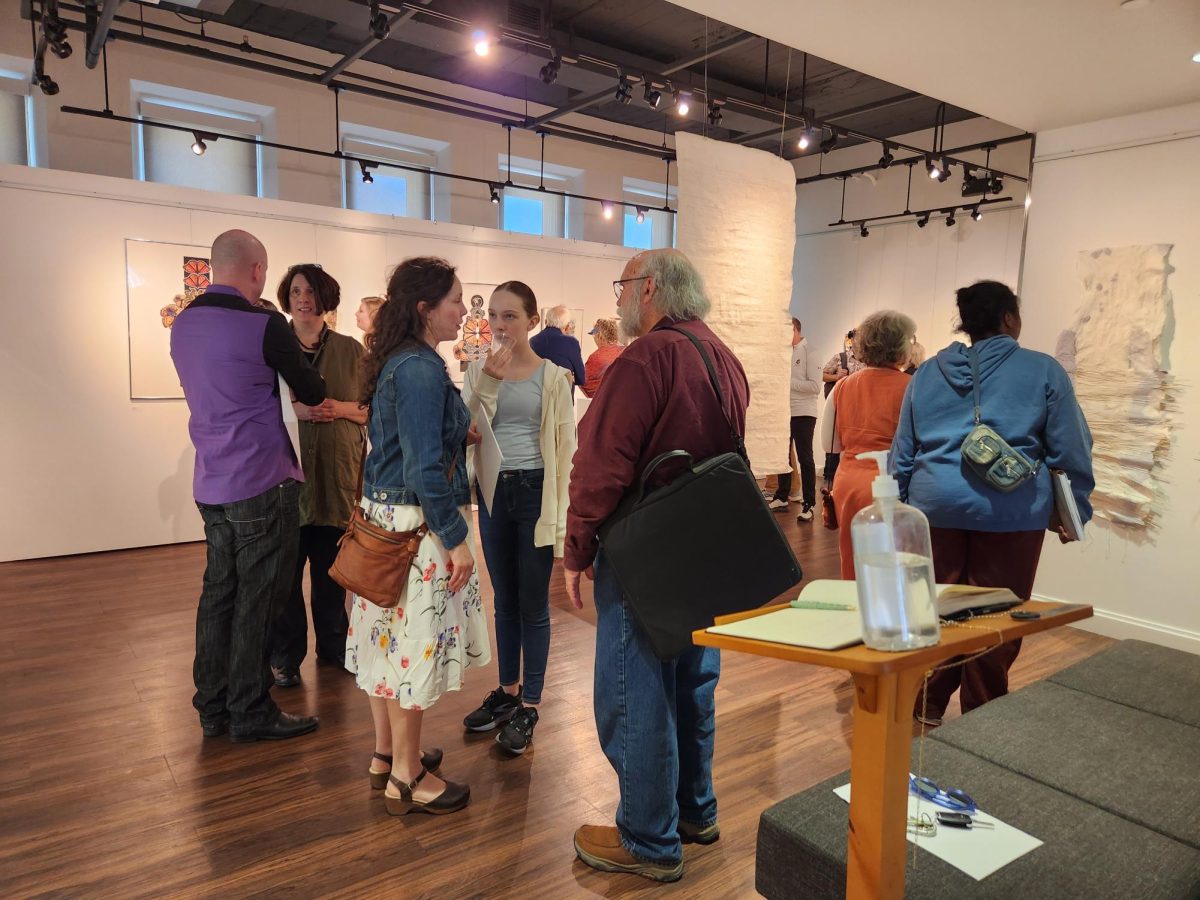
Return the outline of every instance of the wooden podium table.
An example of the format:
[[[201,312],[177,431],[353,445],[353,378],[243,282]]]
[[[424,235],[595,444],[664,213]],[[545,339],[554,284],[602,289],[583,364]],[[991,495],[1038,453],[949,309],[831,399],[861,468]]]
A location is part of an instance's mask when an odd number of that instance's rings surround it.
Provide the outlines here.
[[[1091,617],[1092,606],[1074,606],[1050,616],[1044,615],[1063,606],[1033,600],[1014,608],[1043,613],[1042,619],[1016,620],[1007,612],[942,626],[939,644],[908,652],[881,652],[857,645],[834,652],[699,631],[693,633],[694,644],[846,670],[851,673],[856,687],[851,756],[851,793],[847,864],[847,897],[856,900],[867,898],[904,898],[908,787],[914,703],[926,672],[950,658],[977,652],[985,648]],[[785,606],[778,605],[716,619],[717,625],[770,613]]]

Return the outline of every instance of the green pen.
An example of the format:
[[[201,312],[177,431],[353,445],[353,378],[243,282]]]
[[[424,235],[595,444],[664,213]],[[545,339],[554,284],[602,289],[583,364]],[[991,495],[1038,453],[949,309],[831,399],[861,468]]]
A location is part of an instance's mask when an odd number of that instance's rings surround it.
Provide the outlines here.
[[[810,600],[797,599],[790,601],[791,608],[800,609],[822,610],[843,611],[856,611],[858,606],[851,604],[825,602]]]

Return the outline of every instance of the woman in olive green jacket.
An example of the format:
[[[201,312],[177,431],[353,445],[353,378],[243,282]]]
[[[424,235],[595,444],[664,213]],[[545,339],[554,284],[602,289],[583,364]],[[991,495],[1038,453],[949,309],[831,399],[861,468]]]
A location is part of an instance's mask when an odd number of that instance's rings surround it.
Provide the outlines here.
[[[302,348],[326,381],[327,399],[316,407],[293,403],[299,421],[300,461],[306,478],[300,493],[300,522],[299,551],[291,593],[275,618],[271,644],[271,662],[277,686],[285,687],[300,683],[299,668],[307,653],[307,618],[301,581],[306,562],[310,568],[310,594],[318,660],[343,668],[348,624],[344,589],[330,578],[328,572],[337,554],[338,542],[349,521],[357,489],[355,480],[365,441],[366,409],[359,406],[358,371],[363,348],[359,341],[330,329],[323,316],[337,308],[341,297],[338,283],[314,263],[292,266],[279,285],[277,296],[282,309],[292,316],[292,327]]]

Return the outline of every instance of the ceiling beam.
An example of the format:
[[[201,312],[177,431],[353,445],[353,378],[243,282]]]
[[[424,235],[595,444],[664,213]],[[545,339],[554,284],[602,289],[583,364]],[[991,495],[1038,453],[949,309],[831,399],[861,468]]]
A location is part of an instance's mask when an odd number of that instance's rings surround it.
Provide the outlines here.
[[[907,92],[902,94],[824,116],[813,115],[811,123],[802,117],[796,119],[796,127],[802,124],[806,127],[843,120],[854,116],[887,108],[917,99],[924,99],[924,95],[914,92]],[[769,138],[778,138],[779,128],[774,128],[760,133],[745,135],[733,139],[733,143],[750,145]]]
[[[763,39],[755,35],[741,34],[715,45],[702,53],[676,61],[666,68],[655,72],[656,75],[668,76],[730,51],[743,47],[749,43]],[[576,100],[566,106],[551,111],[527,122],[526,128],[537,128],[564,115],[580,111],[596,104],[613,95],[613,88],[606,89]]]
[[[353,51],[347,54],[340,60],[321,74],[319,80],[321,84],[327,85],[347,68],[381,43],[383,39],[372,36],[366,40]],[[394,29],[412,19],[419,11],[411,8],[407,8],[394,14],[388,21],[388,29],[389,33]],[[428,4],[432,0],[420,0],[424,4]]]

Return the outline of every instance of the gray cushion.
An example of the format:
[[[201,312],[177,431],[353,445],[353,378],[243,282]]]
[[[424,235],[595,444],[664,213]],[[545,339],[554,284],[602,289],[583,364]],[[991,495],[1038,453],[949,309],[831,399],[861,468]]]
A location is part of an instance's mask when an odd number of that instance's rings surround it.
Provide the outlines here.
[[[996,898],[1000,900],[1095,900],[1099,898],[1144,898],[1148,900],[1195,898],[1200,887],[1200,851],[948,745],[927,740],[923,757],[923,773],[947,786],[961,787],[973,795],[984,811],[1043,840],[1043,845],[979,882],[924,851],[918,851],[916,870],[909,861],[905,898]],[[844,898],[848,805],[832,793],[833,788],[849,781],[848,772],[768,808],[760,817],[755,888],[767,898]]]
[[[1040,682],[988,704],[930,733],[931,742],[952,745],[1196,848],[1200,848],[1200,729],[1049,682]]]
[[[1049,681],[1200,728],[1200,655],[1135,640],[1126,640],[1050,677]]]

